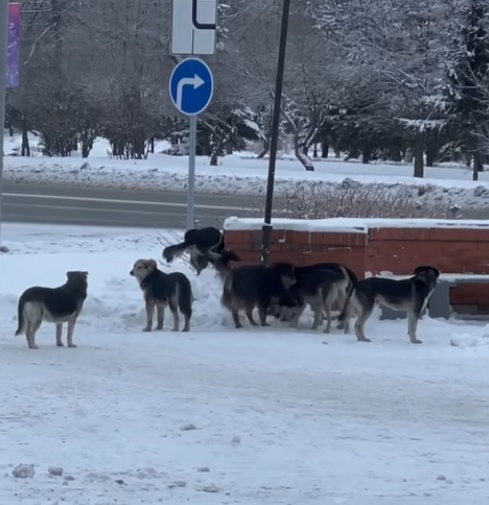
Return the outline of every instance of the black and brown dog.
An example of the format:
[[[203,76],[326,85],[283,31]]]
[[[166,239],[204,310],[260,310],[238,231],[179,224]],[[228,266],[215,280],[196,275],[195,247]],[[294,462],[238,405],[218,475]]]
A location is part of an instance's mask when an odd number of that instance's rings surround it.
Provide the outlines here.
[[[164,322],[164,308],[168,306],[173,316],[174,323],[172,331],[179,331],[179,310],[184,316],[184,326],[182,331],[187,332],[190,330],[190,321],[192,314],[192,306],[193,298],[191,286],[189,279],[182,273],[178,272],[174,272],[167,274],[157,268],[157,262],[153,259],[140,259],[135,262],[130,274],[136,278],[142,291],[144,296],[147,319],[146,325],[143,331],[151,332],[153,321],[154,310],[156,307],[157,313],[157,321],[156,330],[162,330]]]

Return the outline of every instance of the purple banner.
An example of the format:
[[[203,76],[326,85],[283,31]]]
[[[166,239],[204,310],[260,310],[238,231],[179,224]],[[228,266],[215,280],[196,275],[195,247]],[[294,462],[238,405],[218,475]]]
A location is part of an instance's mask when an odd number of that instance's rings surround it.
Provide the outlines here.
[[[7,69],[6,88],[12,88],[17,87],[19,83],[20,47],[20,3],[10,3],[9,6],[8,31],[7,56]]]

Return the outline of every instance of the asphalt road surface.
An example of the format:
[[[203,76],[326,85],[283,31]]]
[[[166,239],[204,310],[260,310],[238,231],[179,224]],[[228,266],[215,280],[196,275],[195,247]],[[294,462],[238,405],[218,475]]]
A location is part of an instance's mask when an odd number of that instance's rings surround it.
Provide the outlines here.
[[[186,218],[186,193],[173,192],[128,190],[96,188],[74,187],[59,185],[40,185],[4,182],[2,200],[2,221],[6,222],[87,225],[136,227],[185,228]],[[258,210],[264,203],[264,198],[224,195],[196,194],[195,215],[197,221],[202,224],[219,225],[228,216],[258,216]]]
[[[134,227],[185,228],[186,218],[186,193],[173,192],[128,190],[97,188],[73,187],[61,185],[40,185],[4,182],[2,201],[2,221],[6,222],[111,226]],[[253,217],[261,216],[265,198],[245,196],[196,194],[195,219],[202,225],[220,225],[228,216]],[[478,209],[462,209],[461,214],[463,219],[489,219],[489,207]]]

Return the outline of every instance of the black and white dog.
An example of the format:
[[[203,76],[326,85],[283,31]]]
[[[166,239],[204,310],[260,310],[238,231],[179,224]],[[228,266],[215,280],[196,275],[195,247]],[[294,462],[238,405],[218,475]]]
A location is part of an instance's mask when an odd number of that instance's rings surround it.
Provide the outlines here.
[[[225,247],[223,235],[221,231],[214,227],[207,227],[199,229],[193,229],[189,230],[185,233],[183,242],[165,247],[162,254],[163,258],[169,263],[186,252],[190,252],[190,263],[196,271],[198,275],[209,266],[210,260],[210,253],[214,253],[219,254],[223,251]]]
[[[382,305],[398,311],[407,311],[408,317],[408,335],[411,343],[418,344],[423,342],[416,337],[416,332],[421,313],[427,305],[428,300],[436,285],[440,274],[439,270],[432,266],[419,266],[414,269],[414,275],[408,279],[398,280],[382,277],[370,277],[357,282],[338,319],[344,323],[345,333],[349,331],[349,322],[352,316],[357,315],[357,319],[354,326],[357,341],[369,342],[370,340],[365,336],[364,329],[365,324],[371,315],[375,306]]]

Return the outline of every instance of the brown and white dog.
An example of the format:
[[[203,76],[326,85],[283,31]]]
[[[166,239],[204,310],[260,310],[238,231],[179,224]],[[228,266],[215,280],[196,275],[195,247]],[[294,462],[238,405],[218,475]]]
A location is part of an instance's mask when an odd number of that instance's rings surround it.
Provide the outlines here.
[[[177,272],[166,274],[157,268],[157,262],[153,259],[138,259],[134,264],[133,268],[129,273],[136,278],[143,293],[145,304],[147,318],[146,327],[142,330],[148,332],[152,330],[154,310],[156,307],[157,313],[157,321],[156,330],[162,330],[164,322],[164,308],[168,306],[173,316],[174,325],[172,331],[179,331],[179,310],[184,316],[184,326],[182,331],[187,332],[190,330],[190,321],[192,314],[192,306],[193,298],[191,286],[189,279],[183,273]]]

